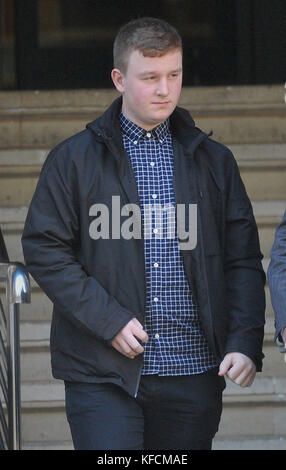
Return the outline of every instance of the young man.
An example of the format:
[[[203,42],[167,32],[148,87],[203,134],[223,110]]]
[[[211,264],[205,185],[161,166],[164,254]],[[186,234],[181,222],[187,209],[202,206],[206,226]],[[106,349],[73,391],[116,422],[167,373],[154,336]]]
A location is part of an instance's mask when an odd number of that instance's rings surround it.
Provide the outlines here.
[[[250,203],[233,157],[227,148],[209,139],[207,135],[198,129],[187,111],[177,107],[182,85],[182,43],[177,31],[163,20],[142,17],[122,27],[115,40],[112,79],[121,95],[100,118],[89,124],[86,130],[58,145],[49,155],[43,168],[29,211],[23,235],[23,245],[26,262],[32,275],[54,303],[51,338],[53,376],[65,380],[67,415],[76,449],[209,449],[219,424],[226,375],[240,386],[251,386],[257,369],[261,371],[264,316],[264,279],[257,230]]]

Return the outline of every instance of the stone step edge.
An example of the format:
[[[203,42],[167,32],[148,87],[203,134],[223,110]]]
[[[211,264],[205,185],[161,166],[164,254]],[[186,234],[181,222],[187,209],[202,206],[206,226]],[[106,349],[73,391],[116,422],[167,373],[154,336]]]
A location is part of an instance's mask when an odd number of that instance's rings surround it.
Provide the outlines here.
[[[254,143],[234,144],[228,143],[227,145],[233,153],[238,163],[259,162],[267,162],[270,164],[273,159],[274,162],[286,160],[286,142],[278,142],[276,143]],[[45,161],[48,154],[51,149],[47,147],[48,148],[33,148],[29,149],[25,148],[16,148],[0,149],[0,167],[11,166],[39,166],[41,167]]]
[[[228,116],[246,116],[269,117],[269,115],[285,117],[285,105],[282,94],[280,102],[237,102],[215,103],[192,102],[188,99],[180,100],[178,105],[190,110],[193,117],[197,118],[201,116],[219,116],[223,115]],[[40,103],[38,106],[29,106],[29,102],[26,106],[0,108],[0,119],[3,120],[7,119],[16,121],[20,121],[36,119],[52,120],[56,117],[61,117],[67,120],[71,120],[75,118],[83,118],[89,117],[94,120],[94,116],[100,115],[105,111],[112,100],[109,102],[103,105],[97,103],[79,106],[71,104],[67,105],[48,106]]]
[[[282,376],[264,376],[260,377],[258,374],[252,387],[243,388],[231,382],[227,377],[226,382],[227,385],[224,391],[224,400],[229,403],[234,402],[246,403],[253,402],[270,404],[268,403],[283,404],[285,407],[286,397],[286,377]],[[25,381],[21,383],[21,400],[24,408],[33,407],[50,403],[52,407],[62,406],[64,399],[64,384],[62,380],[58,379],[43,381]]]
[[[282,217],[286,208],[286,200],[252,200],[251,202],[253,210],[257,223],[261,220],[265,223],[269,222],[269,224],[275,223],[278,217],[279,221]],[[20,206],[0,206],[0,223],[3,230],[4,224],[8,229],[10,224],[18,225],[20,229],[24,223],[27,215],[28,210],[28,206]]]
[[[20,348],[20,354],[24,356],[24,355],[29,353],[32,354],[36,354],[43,353],[50,354],[50,342],[47,338],[47,340],[23,341],[21,341]],[[277,362],[282,363],[286,362],[286,355],[284,359],[283,354],[278,349],[278,347],[274,340],[274,334],[265,334],[263,344],[263,350],[265,354],[266,347],[269,354],[269,348],[273,353],[277,353]],[[285,365],[285,372],[286,370],[286,363]]]
[[[223,395],[223,403],[224,407],[234,408],[232,407],[234,406],[246,408],[249,407],[270,407],[268,406],[277,407],[281,407],[285,408],[286,400],[286,396],[282,399],[274,394],[270,395],[250,395],[246,396],[242,395],[230,396]],[[56,400],[55,399],[45,400],[21,400],[21,408],[22,412],[43,411],[52,412],[65,411],[65,403],[64,398]]]
[[[21,352],[33,351],[37,350],[37,352],[40,350],[48,350],[50,346],[50,342],[49,338],[43,339],[24,339],[20,337],[20,342]],[[273,327],[273,331],[264,333],[264,346],[269,346],[273,345],[274,348],[277,348],[276,344],[274,340],[274,329]],[[286,364],[285,367],[286,369]]]
[[[36,355],[41,354],[41,359],[38,361],[43,360],[43,355],[48,361],[50,357],[50,344],[49,340],[45,340],[47,341],[21,342],[20,349],[20,357],[24,360],[28,354],[33,355],[30,357],[34,357]],[[285,367],[285,373],[286,371],[286,357],[285,353],[281,353],[278,348],[277,344],[273,341],[273,335],[268,335],[270,336],[264,338],[263,345],[263,351],[265,355],[267,354],[266,358],[268,361],[269,353],[274,354],[271,364],[274,361],[273,367],[275,367],[275,363],[278,366]],[[276,357],[276,360],[273,358]],[[24,367],[28,367],[27,365]]]
[[[50,337],[51,320],[36,320],[38,321],[22,320],[20,318],[20,338],[23,344],[34,343],[38,341],[48,341]],[[267,317],[266,319],[264,333],[265,331],[265,336],[270,335],[268,336],[274,335],[275,331],[274,325],[272,317]]]
[[[257,215],[256,216],[254,212],[255,219],[259,230],[266,229],[273,229],[275,230],[282,219],[283,213],[280,215]],[[1,229],[4,234],[5,238],[10,234],[16,234],[20,237],[24,227],[24,221],[17,222],[11,221],[13,222],[7,221],[1,221],[1,206],[0,208],[0,223]],[[13,210],[12,206],[10,209]],[[286,209],[286,203],[285,206]]]
[[[273,435],[249,436],[245,435],[239,436],[235,436],[224,437],[219,435],[214,437],[212,449],[215,450],[266,450],[286,450],[286,435],[281,434],[277,436]]]
[[[263,171],[265,172],[271,170],[277,172],[281,170],[285,171],[286,165],[286,156],[285,159],[253,160],[237,160],[238,166],[241,172],[252,171]],[[36,164],[2,164],[0,160],[0,178],[7,177],[24,177],[26,176],[30,178],[34,177],[38,178],[42,169],[42,165]]]
[[[79,109],[83,107],[106,107],[120,94],[112,87],[107,88],[93,89],[61,90],[26,90],[20,91],[0,92],[0,109],[14,111],[26,109],[45,108],[53,110],[60,108],[68,109],[73,108]],[[232,106],[230,105],[240,106],[275,105],[284,104],[284,96],[285,92],[283,83],[279,84],[263,85],[239,85],[207,86],[183,86],[180,98],[179,105],[184,106],[189,102],[192,106],[199,105],[207,106],[216,105]]]
[[[244,435],[242,436],[233,436],[227,437],[219,436],[214,438],[213,443],[213,450],[228,450],[233,449],[273,450],[282,450],[286,449],[286,435],[281,435],[277,436],[273,435],[258,436],[249,435],[251,436]],[[30,441],[22,440],[22,450],[74,450],[72,441]],[[222,449],[223,445],[226,449]]]
[[[42,293],[45,295],[42,290],[33,278],[30,276],[31,293],[32,292],[38,293]],[[267,270],[270,262],[270,258],[264,258],[262,261],[263,269],[266,270]],[[4,290],[4,286],[3,288],[0,284],[0,291]],[[268,282],[266,285],[267,288],[268,284]],[[1,229],[2,227],[0,223]]]
[[[72,441],[56,441],[58,442],[50,441],[29,441],[23,440],[22,443],[21,450],[23,451],[38,450],[46,450],[44,451],[53,450],[74,450],[73,444]]]

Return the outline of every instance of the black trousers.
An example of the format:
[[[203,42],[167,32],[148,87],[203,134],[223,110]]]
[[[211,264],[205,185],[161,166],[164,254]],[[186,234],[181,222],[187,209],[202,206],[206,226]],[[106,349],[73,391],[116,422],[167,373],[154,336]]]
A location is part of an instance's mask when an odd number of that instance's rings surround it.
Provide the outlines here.
[[[212,440],[218,429],[222,408],[222,392],[225,386],[225,380],[217,375],[217,369],[213,369],[205,373],[185,376],[142,376],[136,399],[132,397],[116,385],[107,383],[99,384],[65,382],[66,398],[66,410],[75,449],[81,450],[211,450]]]

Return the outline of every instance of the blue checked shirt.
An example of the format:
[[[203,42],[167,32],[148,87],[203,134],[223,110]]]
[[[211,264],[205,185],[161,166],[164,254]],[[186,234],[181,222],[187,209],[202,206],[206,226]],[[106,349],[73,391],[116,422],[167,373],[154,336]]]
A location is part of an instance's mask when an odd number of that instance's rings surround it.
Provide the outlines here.
[[[120,120],[124,146],[131,162],[137,184],[142,216],[144,239],[146,282],[146,295],[145,330],[149,337],[148,343],[144,345],[144,358],[142,374],[175,375],[183,375],[201,373],[217,365],[202,332],[197,308],[184,271],[182,256],[176,234],[175,207],[175,198],[173,186],[173,153],[172,138],[167,120],[151,131],[146,131],[129,120],[121,113]]]

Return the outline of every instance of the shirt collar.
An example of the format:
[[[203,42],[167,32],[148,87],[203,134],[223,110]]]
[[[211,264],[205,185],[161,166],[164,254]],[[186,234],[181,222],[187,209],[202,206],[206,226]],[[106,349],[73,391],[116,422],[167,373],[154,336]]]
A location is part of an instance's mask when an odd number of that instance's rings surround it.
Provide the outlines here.
[[[146,131],[146,130],[138,126],[130,120],[121,112],[120,115],[120,121],[122,133],[128,136],[133,142],[145,139],[150,139],[150,133],[152,137],[162,141],[165,139],[170,132],[169,125],[169,118],[156,127],[150,131]]]

